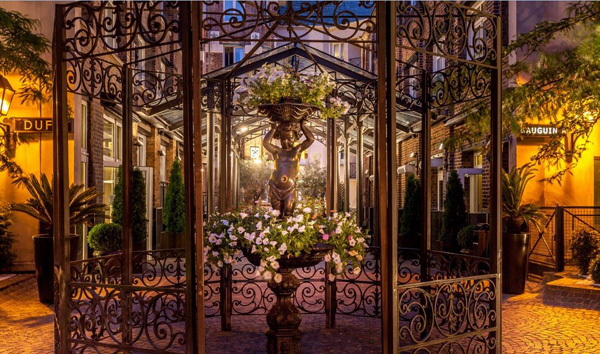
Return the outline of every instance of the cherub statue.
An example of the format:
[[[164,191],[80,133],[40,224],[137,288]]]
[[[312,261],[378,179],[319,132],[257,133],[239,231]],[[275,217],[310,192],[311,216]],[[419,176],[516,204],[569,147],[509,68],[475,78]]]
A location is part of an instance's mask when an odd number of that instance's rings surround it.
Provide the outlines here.
[[[304,119],[299,123],[289,122],[271,123],[271,129],[266,135],[263,141],[263,147],[274,156],[275,168],[270,178],[268,188],[270,201],[273,209],[280,211],[280,215],[285,216],[292,216],[297,198],[297,177],[299,170],[299,164],[302,152],[308,149],[314,141],[314,137],[312,133],[306,125]],[[280,140],[281,147],[274,145],[272,141],[274,137]],[[295,144],[301,136],[301,131],[304,135],[306,139],[299,144]]]

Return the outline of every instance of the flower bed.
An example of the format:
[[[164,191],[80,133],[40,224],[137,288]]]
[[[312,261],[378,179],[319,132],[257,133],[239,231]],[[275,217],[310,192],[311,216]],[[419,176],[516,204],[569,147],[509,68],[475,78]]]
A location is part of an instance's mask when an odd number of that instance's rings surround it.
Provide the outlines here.
[[[256,269],[260,276],[267,280],[281,281],[281,275],[276,271],[280,268],[279,260],[283,257],[300,257],[303,253],[309,254],[317,244],[327,244],[334,248],[325,255],[325,261],[333,263],[332,273],[328,275],[330,280],[334,280],[337,276],[343,275],[345,267],[350,263],[354,268],[357,275],[366,254],[366,241],[368,237],[358,226],[349,213],[334,213],[331,217],[309,207],[304,207],[295,217],[280,218],[279,211],[256,208],[250,211],[230,212],[224,214],[214,213],[209,219],[205,227],[205,242],[204,253],[206,262],[219,268],[227,264],[235,265],[242,256],[244,251],[260,256],[260,266]]]

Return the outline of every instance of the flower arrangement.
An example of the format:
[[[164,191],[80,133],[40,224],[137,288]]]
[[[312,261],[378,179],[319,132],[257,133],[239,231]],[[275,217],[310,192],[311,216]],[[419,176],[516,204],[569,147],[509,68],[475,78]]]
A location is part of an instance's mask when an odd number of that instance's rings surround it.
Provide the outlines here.
[[[261,259],[257,272],[264,279],[280,282],[282,275],[276,272],[280,266],[278,260],[285,256],[299,256],[303,253],[310,253],[313,246],[317,244],[328,244],[334,247],[325,257],[325,261],[333,262],[332,273],[328,276],[331,281],[344,273],[344,269],[350,264],[354,267],[353,271],[356,275],[360,270],[360,265],[366,254],[366,241],[369,236],[362,231],[348,213],[336,213],[328,217],[317,209],[306,206],[295,217],[279,218],[279,210],[256,208],[247,212],[230,212],[223,214],[216,213],[211,216],[205,226],[205,241],[204,254],[207,263],[219,267],[228,264],[235,265],[242,258],[243,250],[259,255]]]
[[[233,98],[234,104],[244,104],[251,108],[257,108],[261,105],[279,103],[281,99],[288,98],[297,99],[306,104],[314,105],[320,109],[322,118],[338,118],[349,111],[350,105],[338,97],[331,97],[328,104],[324,103],[327,97],[332,91],[335,86],[329,74],[312,72],[301,75],[288,68],[264,64],[255,74],[250,76],[245,80],[245,84],[237,88]]]

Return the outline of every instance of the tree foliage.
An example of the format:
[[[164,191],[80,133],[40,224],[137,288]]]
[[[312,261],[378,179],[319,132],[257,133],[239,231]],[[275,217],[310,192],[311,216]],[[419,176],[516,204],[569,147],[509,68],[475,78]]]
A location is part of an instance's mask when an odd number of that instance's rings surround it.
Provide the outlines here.
[[[599,118],[600,108],[600,87],[596,83],[600,77],[600,26],[597,20],[600,15],[600,2],[577,2],[568,7],[568,16],[556,22],[545,21],[537,24],[532,31],[520,35],[518,39],[504,49],[505,62],[509,55],[519,55],[519,60],[505,67],[503,73],[504,78],[516,80],[516,84],[503,88],[503,126],[505,134],[512,134],[520,138],[523,126],[527,123],[543,122],[557,127],[559,134],[550,137],[538,150],[531,160],[537,163],[545,162],[548,167],[553,167],[554,171],[544,181],[560,183],[565,174],[570,173],[588,147],[592,128]],[[448,150],[456,150],[465,145],[489,138],[489,128],[490,107],[488,100],[482,100],[466,106],[463,112],[467,113],[465,120],[465,127],[446,140],[445,145]],[[567,36],[569,41],[564,40],[558,51],[549,45],[553,41]]]
[[[50,48],[50,41],[42,35],[35,32],[39,22],[14,11],[10,11],[0,8],[0,71],[3,75],[16,70],[21,76],[22,86],[18,93],[23,102],[34,103],[48,100],[52,85],[50,64],[42,57]]]
[[[464,191],[460,180],[457,171],[452,170],[448,179],[446,194],[444,202],[444,211],[442,217],[442,226],[440,240],[443,241],[449,241],[457,245],[457,236],[460,230],[466,226],[468,222],[467,218],[468,218],[464,196]]]
[[[265,199],[269,180],[271,173],[271,169],[267,167],[265,161],[260,160],[256,161],[248,160],[242,160],[240,163],[240,182],[242,203],[248,205],[252,205],[260,199]]]
[[[185,225],[185,198],[181,164],[179,161],[175,160],[172,165],[163,211],[163,221],[166,231],[174,233],[183,233]]]
[[[418,247],[419,245],[421,233],[421,201],[420,182],[412,173],[407,180],[405,199],[404,205],[400,222],[400,233],[403,238],[403,246],[410,247]]]
[[[318,158],[313,158],[308,160],[299,174],[298,190],[302,198],[321,199],[325,197],[327,176],[326,175],[326,168],[322,167]],[[338,188],[340,191],[342,188]]]
[[[131,198],[132,200],[132,208],[131,213],[133,229],[133,241],[136,243],[144,242],[147,237],[147,223],[148,225],[146,202],[146,186],[142,171],[138,169],[134,169],[133,174],[133,189]],[[120,166],[117,175],[117,183],[114,192],[113,209],[111,214],[112,222],[121,225],[123,220],[123,171],[122,166]]]

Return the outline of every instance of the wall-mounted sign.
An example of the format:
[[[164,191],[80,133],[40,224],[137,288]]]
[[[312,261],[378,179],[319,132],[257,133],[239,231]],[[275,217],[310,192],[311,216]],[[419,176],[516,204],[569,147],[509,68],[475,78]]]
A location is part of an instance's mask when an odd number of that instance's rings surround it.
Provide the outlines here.
[[[251,146],[250,149],[250,158],[253,159],[259,159],[260,157],[260,150],[258,146]]]
[[[522,129],[522,134],[526,136],[551,136],[559,134],[557,127],[549,125],[525,125]]]
[[[52,118],[39,118],[17,117],[13,117],[12,120],[13,131],[16,133],[43,133],[52,132]],[[73,132],[73,120],[71,119],[68,123],[68,132],[71,133]]]

